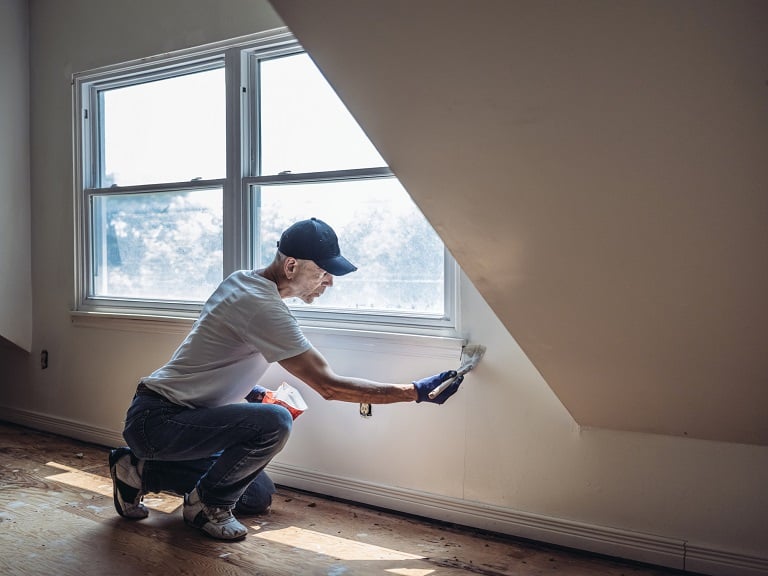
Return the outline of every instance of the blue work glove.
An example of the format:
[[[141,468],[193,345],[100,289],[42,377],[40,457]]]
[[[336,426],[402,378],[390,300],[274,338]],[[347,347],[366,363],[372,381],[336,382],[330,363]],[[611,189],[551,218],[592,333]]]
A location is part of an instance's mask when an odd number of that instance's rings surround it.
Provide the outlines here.
[[[249,403],[261,403],[267,391],[266,388],[256,385],[248,394],[245,398]]]
[[[463,381],[463,376],[456,378],[446,389],[433,399],[429,399],[429,393],[436,388],[447,379],[455,377],[457,373],[455,370],[451,370],[413,382],[418,394],[417,402],[422,402],[424,401],[438,404],[442,404],[457,391],[460,385]]]

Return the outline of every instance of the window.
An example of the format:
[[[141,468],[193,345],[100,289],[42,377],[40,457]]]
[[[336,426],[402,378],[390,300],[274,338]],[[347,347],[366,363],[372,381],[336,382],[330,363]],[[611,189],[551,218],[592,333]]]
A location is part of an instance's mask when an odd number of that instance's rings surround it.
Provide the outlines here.
[[[79,310],[193,316],[224,276],[239,268],[259,268],[271,262],[280,232],[295,221],[315,216],[331,224],[338,234],[343,252],[360,270],[337,280],[327,294],[310,306],[288,301],[303,324],[448,334],[455,326],[456,266],[428,222],[306,53],[285,33],[254,37],[238,44],[223,44],[75,75],[76,182],[78,225],[78,306]]]

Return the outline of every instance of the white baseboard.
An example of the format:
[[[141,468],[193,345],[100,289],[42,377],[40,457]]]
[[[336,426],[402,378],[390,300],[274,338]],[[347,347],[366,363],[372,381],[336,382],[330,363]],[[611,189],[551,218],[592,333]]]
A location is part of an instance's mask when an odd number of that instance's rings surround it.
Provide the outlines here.
[[[695,573],[728,576],[768,576],[768,558],[739,554],[691,545],[689,543],[686,547],[686,569]]]
[[[506,508],[475,502],[321,474],[274,462],[269,467],[269,473],[275,482],[296,488],[434,519],[542,542],[678,569],[684,569],[685,541],[593,525],[516,511]]]
[[[22,425],[37,430],[58,434],[63,436],[110,447],[124,446],[125,442],[120,431],[107,430],[78,422],[36,412],[23,410],[0,406],[0,420]]]
[[[753,556],[694,545],[682,540],[533,514],[491,505],[324,474],[276,462],[269,465],[269,474],[276,483],[289,487],[433,519],[546,543],[713,576],[768,576],[768,558]],[[120,431],[108,430],[77,422],[39,413],[0,406],[0,419],[32,428],[110,447],[125,445]]]

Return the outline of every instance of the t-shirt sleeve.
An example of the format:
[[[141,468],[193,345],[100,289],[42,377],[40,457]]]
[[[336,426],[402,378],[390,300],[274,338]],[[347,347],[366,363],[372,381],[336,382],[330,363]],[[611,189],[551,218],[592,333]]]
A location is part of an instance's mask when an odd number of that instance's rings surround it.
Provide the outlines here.
[[[281,301],[275,301],[260,307],[249,320],[244,338],[247,342],[261,352],[268,362],[278,362],[298,355],[306,351],[312,346],[304,335],[296,319],[286,305]]]

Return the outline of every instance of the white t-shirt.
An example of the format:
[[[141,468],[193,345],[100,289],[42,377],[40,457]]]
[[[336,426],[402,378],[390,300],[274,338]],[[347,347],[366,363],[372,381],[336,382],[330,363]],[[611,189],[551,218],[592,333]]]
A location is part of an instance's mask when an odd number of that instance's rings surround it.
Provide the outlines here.
[[[198,319],[184,341],[166,364],[142,380],[146,386],[176,403],[194,408],[219,406],[241,401],[258,381],[271,363],[293,357],[306,351],[311,347],[293,315],[280,297],[275,284],[253,271],[239,271],[232,274],[222,282],[205,304]]]

